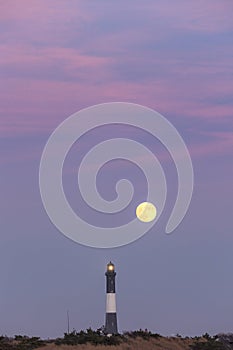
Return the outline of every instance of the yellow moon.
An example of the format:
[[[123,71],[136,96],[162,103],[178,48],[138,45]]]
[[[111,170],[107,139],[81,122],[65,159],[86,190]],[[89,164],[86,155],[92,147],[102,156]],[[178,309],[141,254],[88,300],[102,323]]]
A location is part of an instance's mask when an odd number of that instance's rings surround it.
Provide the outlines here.
[[[139,220],[143,222],[150,222],[154,220],[157,214],[157,210],[155,206],[152,203],[148,202],[143,202],[139,204],[136,209],[136,215]]]

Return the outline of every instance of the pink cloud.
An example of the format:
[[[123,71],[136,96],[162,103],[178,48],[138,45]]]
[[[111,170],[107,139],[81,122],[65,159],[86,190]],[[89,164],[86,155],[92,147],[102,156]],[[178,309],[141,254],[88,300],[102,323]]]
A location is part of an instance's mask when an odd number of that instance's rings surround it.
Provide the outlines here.
[[[45,0],[36,1],[34,0],[23,0],[19,1],[15,0],[10,0],[1,4],[0,18],[2,26],[2,29],[0,34],[1,42],[16,45],[29,43],[33,46],[53,46],[66,45],[67,41],[70,37],[72,30],[77,38],[81,33],[82,24],[91,21],[91,14],[83,11],[81,9],[79,0],[71,1],[67,2],[58,0],[53,4]]]
[[[85,12],[81,10],[80,0],[70,1],[68,5],[67,3],[59,0],[54,5],[45,0],[40,0],[39,2],[34,0],[21,0],[20,2],[16,0],[9,0],[9,1],[1,3],[1,7],[0,18],[5,21],[8,20],[19,20],[17,21],[33,20],[37,19],[42,21],[46,20],[50,17],[57,18],[55,17],[60,17],[64,19],[64,16],[68,15],[72,18],[73,17],[91,18]]]
[[[97,68],[101,65],[107,64],[112,58],[98,57],[85,55],[79,52],[78,50],[70,48],[55,47],[51,48],[41,48],[39,49],[35,47],[25,46],[16,46],[0,45],[1,56],[0,57],[0,64],[16,65],[20,68],[20,64],[30,65],[33,69],[33,65],[35,64],[44,66],[50,64],[54,64],[55,61],[63,66],[63,65],[71,67],[71,69],[77,69],[85,67],[92,68],[90,67]]]
[[[207,138],[208,137],[212,136],[212,140],[204,143],[195,144],[190,146],[189,149],[192,157],[197,157],[209,155],[216,155],[227,154],[232,155],[233,143],[233,132],[210,132],[206,133]]]
[[[104,80],[98,84],[90,84],[90,81],[61,81],[31,80],[15,79],[11,78],[4,81],[4,89],[1,97],[2,101],[0,110],[2,115],[0,125],[1,131],[5,133],[45,130],[54,127],[69,115],[84,107],[98,103],[116,101],[125,101],[137,103],[150,107],[167,116],[180,115],[180,118],[194,120],[198,118],[201,120],[213,121],[228,120],[232,115],[232,105],[203,104],[198,102],[195,98],[191,98],[192,94],[184,85],[182,89],[176,89],[176,84],[164,79],[158,82],[148,82],[143,85],[135,82],[104,82]],[[99,77],[103,76],[101,72]]]
[[[197,1],[192,4],[179,0],[176,4],[176,9],[167,1],[149,2],[140,6],[135,3],[135,23],[143,16],[148,15],[148,22],[153,20],[153,41],[150,25],[141,30],[141,26],[131,25],[119,26],[116,31],[98,31],[96,25],[104,19],[102,11],[103,7],[96,4],[92,6],[79,1],[71,1],[68,6],[66,2],[58,1],[55,7],[44,0],[39,1],[23,0],[13,6],[6,2],[1,7],[0,18],[5,22],[11,23],[10,30],[1,35],[5,44],[1,44],[0,68],[3,72],[0,112],[1,113],[0,130],[1,135],[10,135],[35,132],[46,132],[51,131],[68,116],[80,109],[96,103],[116,101],[126,101],[138,103],[155,109],[171,119],[176,125],[176,118],[191,123],[197,119],[209,123],[230,122],[233,112],[232,103],[221,103],[221,99],[233,95],[231,48],[224,46],[224,52],[216,51],[216,53],[206,50],[190,52],[182,47],[170,51],[169,47],[159,50],[156,45],[172,34],[188,31],[194,31],[208,33],[222,32],[233,28],[233,23],[231,18],[232,2],[224,0],[220,2],[215,0]],[[74,32],[75,38],[80,39],[88,26],[90,31],[77,48],[67,47],[66,42]],[[194,154],[197,154],[205,149],[211,151],[215,146],[209,141],[203,146],[193,146]],[[107,5],[106,10],[110,20],[115,18],[115,6]],[[219,149],[227,147],[229,141],[218,139]],[[141,49],[145,43],[149,45],[153,43],[155,48]],[[124,9],[131,14],[129,6]]]

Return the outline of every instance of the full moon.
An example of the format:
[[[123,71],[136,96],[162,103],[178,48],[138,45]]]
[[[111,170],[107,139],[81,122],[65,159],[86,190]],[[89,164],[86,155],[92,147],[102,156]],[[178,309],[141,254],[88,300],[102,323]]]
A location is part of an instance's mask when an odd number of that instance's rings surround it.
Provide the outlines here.
[[[143,222],[150,222],[154,220],[157,214],[157,210],[155,206],[152,203],[148,202],[143,202],[139,204],[136,209],[136,215],[139,220]]]

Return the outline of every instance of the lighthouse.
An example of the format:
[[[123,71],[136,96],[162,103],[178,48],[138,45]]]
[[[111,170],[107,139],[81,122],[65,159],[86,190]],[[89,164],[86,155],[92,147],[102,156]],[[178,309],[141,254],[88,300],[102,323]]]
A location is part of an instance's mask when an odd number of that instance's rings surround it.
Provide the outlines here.
[[[105,329],[105,333],[108,335],[116,334],[118,333],[117,324],[116,303],[115,288],[115,277],[116,275],[115,268],[114,264],[110,261],[110,262],[107,266],[107,270],[105,274],[106,278],[106,312]]]

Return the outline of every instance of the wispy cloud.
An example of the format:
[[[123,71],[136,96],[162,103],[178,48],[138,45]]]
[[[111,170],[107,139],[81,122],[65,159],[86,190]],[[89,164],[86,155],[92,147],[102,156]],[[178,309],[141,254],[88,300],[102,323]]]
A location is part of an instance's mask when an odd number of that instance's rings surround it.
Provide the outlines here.
[[[213,122],[216,127],[228,128],[232,127],[233,99],[232,60],[233,48],[230,44],[233,27],[231,15],[233,6],[231,1],[225,0],[221,2],[213,0],[200,1],[190,4],[183,0],[177,0],[175,10],[168,0],[155,2],[151,0],[144,4],[139,1],[134,1],[134,6],[121,0],[116,4],[108,4],[102,0],[97,3],[74,1],[66,2],[58,0],[55,7],[45,0],[37,1],[22,0],[11,4],[7,1],[1,5],[1,23],[0,70],[2,75],[0,132],[4,135],[10,135],[26,133],[49,132],[68,116],[83,107],[102,102],[117,101],[128,101],[146,105],[159,111],[184,130],[189,130],[189,125],[198,126],[191,137],[198,141],[201,130],[212,129]],[[224,145],[228,148],[227,142],[219,140]],[[207,143],[206,149],[212,150]]]
[[[227,31],[225,30],[233,29],[233,25],[230,19],[233,6],[231,0],[224,0],[220,2],[216,0],[208,0],[204,1],[200,0],[190,3],[186,1],[180,0],[176,1],[176,7],[175,11],[169,0],[161,1],[152,4],[152,1],[148,7],[152,5],[155,11],[154,12],[156,18],[162,18],[164,22],[176,29],[188,30],[192,31],[213,33]]]

